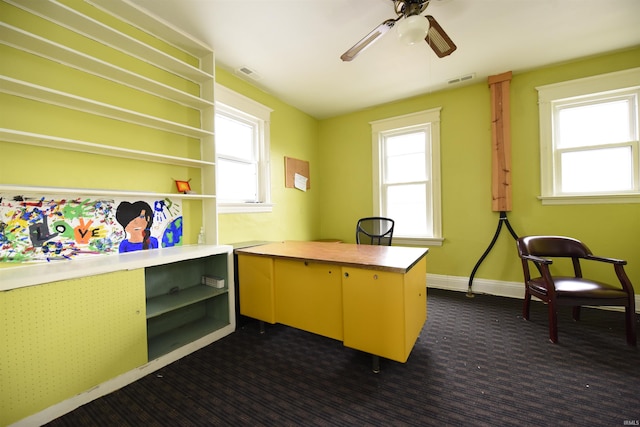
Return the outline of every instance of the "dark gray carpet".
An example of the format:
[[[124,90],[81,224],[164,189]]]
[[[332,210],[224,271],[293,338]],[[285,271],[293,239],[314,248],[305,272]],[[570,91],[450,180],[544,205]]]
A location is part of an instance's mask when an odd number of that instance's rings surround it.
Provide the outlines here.
[[[257,322],[249,321],[231,335],[164,368],[122,389],[88,404],[52,422],[51,426],[446,426],[612,426],[638,423],[640,419],[640,351],[626,345],[623,313],[584,308],[581,322],[571,320],[570,309],[561,311],[559,319],[559,344],[549,343],[546,306],[534,301],[529,323],[521,318],[521,300],[481,295],[468,299],[464,293],[429,289],[428,294],[428,319],[407,364],[382,359],[380,374],[371,373],[369,356],[345,347],[339,342],[280,325],[267,325],[266,334],[259,335]]]

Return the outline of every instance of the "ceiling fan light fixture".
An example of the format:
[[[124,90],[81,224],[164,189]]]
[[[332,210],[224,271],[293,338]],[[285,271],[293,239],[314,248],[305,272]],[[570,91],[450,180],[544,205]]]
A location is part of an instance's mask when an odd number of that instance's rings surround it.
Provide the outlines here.
[[[424,41],[429,29],[429,21],[421,15],[411,15],[399,21],[396,25],[396,31],[400,40],[406,44],[410,45]]]

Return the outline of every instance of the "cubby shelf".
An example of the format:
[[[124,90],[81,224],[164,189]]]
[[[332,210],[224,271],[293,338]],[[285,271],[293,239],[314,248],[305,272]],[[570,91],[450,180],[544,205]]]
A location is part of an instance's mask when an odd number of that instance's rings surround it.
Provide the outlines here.
[[[146,310],[149,358],[172,351],[175,347],[215,331],[218,327],[230,325],[233,312],[230,306],[234,299],[228,285],[231,277],[229,267],[232,262],[232,256],[230,252],[184,260],[145,268]],[[199,284],[204,276],[215,276],[224,280],[227,286],[219,289]]]
[[[228,321],[218,319],[202,318],[183,325],[177,328],[149,339],[148,344],[149,348],[148,353],[149,360],[154,360],[168,353],[207,335],[217,330],[221,330],[229,325]]]
[[[193,304],[219,295],[228,292],[228,288],[215,288],[204,285],[198,285],[175,292],[155,297],[147,300],[147,319],[159,316],[173,310]]]

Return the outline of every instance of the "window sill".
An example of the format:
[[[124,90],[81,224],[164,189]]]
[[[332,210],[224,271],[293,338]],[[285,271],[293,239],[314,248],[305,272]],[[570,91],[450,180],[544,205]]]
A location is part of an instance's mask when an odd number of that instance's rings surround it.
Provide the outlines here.
[[[640,194],[636,193],[631,194],[617,194],[595,195],[588,195],[544,196],[539,196],[538,199],[542,201],[542,205],[549,205],[594,204],[617,204],[640,203]]]
[[[400,245],[419,246],[442,246],[443,244],[444,238],[426,237],[420,238],[402,237],[398,237],[394,236],[392,240],[392,244],[402,246]]]
[[[272,213],[273,204],[269,203],[220,203],[217,208],[219,214],[228,214],[251,213]]]

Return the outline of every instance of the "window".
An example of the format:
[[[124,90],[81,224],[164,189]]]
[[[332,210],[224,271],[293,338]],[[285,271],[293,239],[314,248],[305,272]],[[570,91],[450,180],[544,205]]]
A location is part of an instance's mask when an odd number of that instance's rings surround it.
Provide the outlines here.
[[[440,108],[373,122],[372,122],[374,214],[394,219],[395,223],[393,242],[403,244],[425,244],[438,246],[442,244],[440,193],[440,157],[439,146]]]
[[[270,196],[269,131],[270,109],[222,86],[216,84],[215,122],[217,199],[219,213],[264,212],[271,212]]]
[[[640,94],[640,68],[536,88],[539,93],[541,161],[541,198],[545,204],[584,203],[640,202],[640,169],[639,132],[640,115],[638,105]]]

